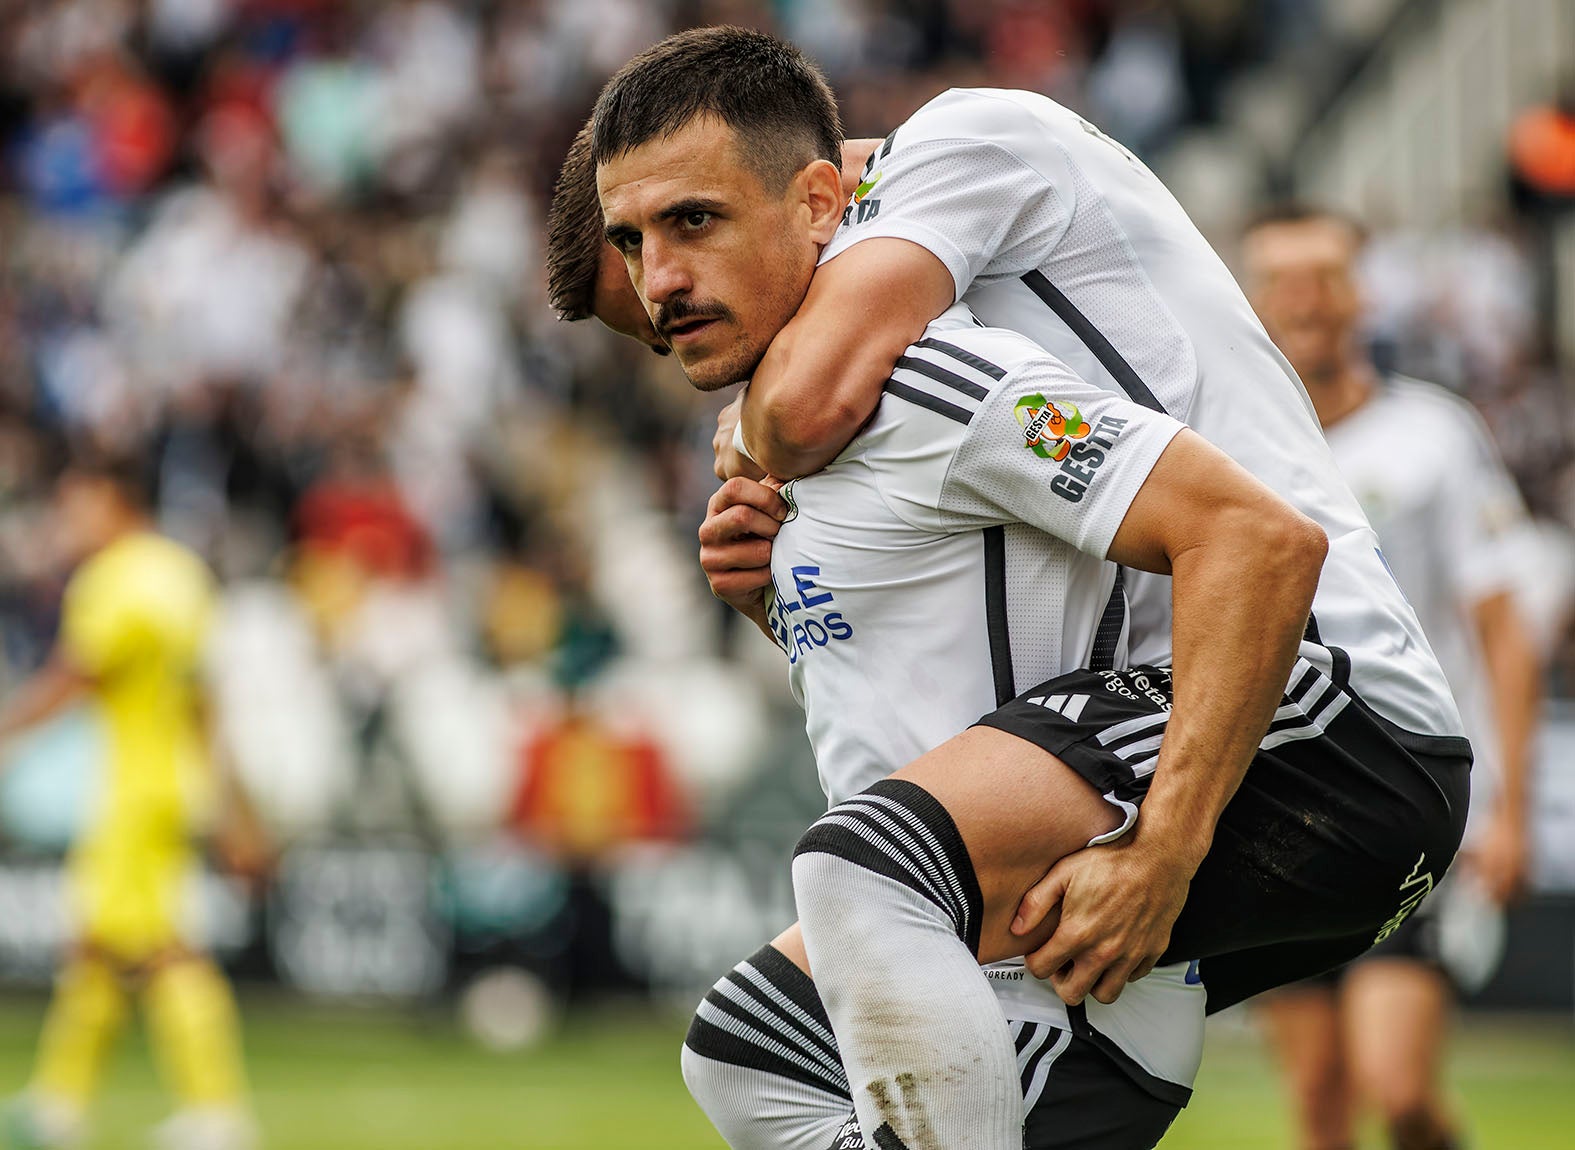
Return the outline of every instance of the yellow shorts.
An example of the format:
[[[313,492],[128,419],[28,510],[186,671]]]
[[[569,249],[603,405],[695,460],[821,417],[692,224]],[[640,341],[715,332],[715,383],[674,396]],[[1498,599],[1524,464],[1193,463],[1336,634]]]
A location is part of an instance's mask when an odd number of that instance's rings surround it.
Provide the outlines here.
[[[79,940],[130,966],[143,963],[166,951],[188,945],[186,934],[192,909],[189,905],[199,861],[186,837],[149,833],[100,833],[89,835],[75,846],[69,865],[69,885],[75,932]]]

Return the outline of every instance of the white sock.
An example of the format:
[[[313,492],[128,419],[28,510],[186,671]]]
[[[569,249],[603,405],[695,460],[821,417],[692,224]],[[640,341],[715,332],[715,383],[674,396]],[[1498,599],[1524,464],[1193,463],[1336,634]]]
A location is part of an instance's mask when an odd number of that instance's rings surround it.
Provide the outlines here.
[[[829,1150],[851,1120],[852,1103],[830,1025],[811,980],[778,951],[768,945],[739,964],[713,987],[697,1009],[682,1051],[682,1072],[692,1095],[733,1150]],[[864,1150],[854,1127],[850,1150]]]
[[[801,839],[792,862],[795,894],[814,982],[834,1028],[858,1116],[871,1150],[1022,1150],[1022,1100],[1017,1055],[1004,1013],[976,958],[982,901],[966,849],[950,815],[926,790],[901,780],[885,780],[826,813]]]

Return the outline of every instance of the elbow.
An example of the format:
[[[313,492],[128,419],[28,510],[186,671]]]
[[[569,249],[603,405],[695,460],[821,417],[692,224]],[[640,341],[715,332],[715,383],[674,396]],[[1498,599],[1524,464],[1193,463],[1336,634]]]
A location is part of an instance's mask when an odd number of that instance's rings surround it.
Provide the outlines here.
[[[1284,506],[1280,513],[1266,523],[1262,545],[1266,553],[1274,557],[1284,580],[1302,591],[1310,608],[1329,549],[1329,542],[1326,531],[1315,521],[1290,506]]]

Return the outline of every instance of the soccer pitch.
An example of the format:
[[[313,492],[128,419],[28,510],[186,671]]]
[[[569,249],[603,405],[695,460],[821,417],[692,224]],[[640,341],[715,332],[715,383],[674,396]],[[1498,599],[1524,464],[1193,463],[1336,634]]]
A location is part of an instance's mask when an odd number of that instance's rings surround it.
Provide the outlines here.
[[[715,1150],[723,1146],[687,1097],[676,1067],[682,1023],[637,1008],[631,1015],[606,1009],[575,1018],[550,1042],[527,1054],[500,1057],[480,1050],[459,1034],[446,1016],[315,1008],[292,1000],[251,996],[244,1001],[250,1070],[269,1150]],[[1458,1047],[1452,1074],[1472,1121],[1472,1145],[1487,1150],[1569,1150],[1575,1128],[1575,1027],[1565,1018],[1524,1020],[1472,1019]],[[1212,1034],[1197,1097],[1162,1144],[1165,1150],[1292,1150],[1288,1127],[1270,1064],[1250,1031],[1228,1025]],[[113,1061],[88,1150],[141,1150],[167,1105],[141,1037],[133,1034]],[[35,998],[0,999],[0,1091],[10,1094],[24,1083],[43,1003]],[[1367,1146],[1382,1145],[1370,1131]]]

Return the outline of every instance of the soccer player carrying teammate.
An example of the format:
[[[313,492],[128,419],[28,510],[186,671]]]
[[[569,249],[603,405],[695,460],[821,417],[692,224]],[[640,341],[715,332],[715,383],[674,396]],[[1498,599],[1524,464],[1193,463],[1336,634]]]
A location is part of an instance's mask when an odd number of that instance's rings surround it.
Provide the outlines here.
[[[896,457],[921,464],[943,449],[973,460],[886,507],[909,530],[958,536],[948,577],[978,572],[973,602],[907,594],[922,572],[882,567],[776,571],[776,599],[802,610],[846,594],[842,618],[787,626],[813,732],[835,740],[836,723],[893,723],[915,696],[898,681],[843,698],[880,649],[899,618],[919,644],[953,634],[932,624],[939,609],[969,618],[990,667],[985,720],[824,817],[801,842],[794,880],[809,958],[864,1129],[878,1146],[1017,1147],[1023,1139],[1012,1037],[976,961],[1030,951],[1028,969],[1051,978],[1080,1034],[1092,1009],[1161,962],[1200,956],[1211,1008],[1344,960],[1405,916],[1453,855],[1463,818],[1468,753],[1449,694],[1353,500],[1333,472],[1305,399],[1222,266],[1160,185],[1122,149],[1052,102],[1022,93],[948,92],[899,129],[872,155],[851,205],[842,201],[835,108],[813,68],[781,43],[732,29],[675,36],[631,63],[602,93],[592,143],[606,222],[658,332],[702,388],[752,376],[766,418],[743,408],[751,444],[776,473],[810,470],[839,454],[885,394],[964,431],[906,446]],[[995,360],[927,327],[961,294],[982,320],[1001,320],[1057,354]],[[736,480],[713,502],[715,542],[755,550],[734,566],[759,571],[759,488]],[[902,663],[904,682],[972,695],[953,643]],[[821,764],[833,799],[892,744],[855,737],[837,749],[845,770]],[[819,499],[800,539],[852,525]],[[743,579],[724,590],[709,563],[718,590],[770,626]],[[1013,697],[1039,664],[1080,670]],[[1109,837],[1118,845],[1068,854],[1038,886],[1033,880],[1073,844]],[[794,406],[816,418],[786,422],[800,437],[759,431]],[[1103,579],[1094,626],[1083,610],[1088,578]],[[798,465],[773,459],[772,433],[800,455]],[[937,351],[976,372],[970,377],[924,353]]]
[[[1334,215],[1292,205],[1261,217],[1244,238],[1244,278],[1256,311],[1305,384],[1338,464],[1364,508],[1451,684],[1477,755],[1472,777],[1472,809],[1460,858],[1437,892],[1420,910],[1361,959],[1340,971],[1278,991],[1264,1001],[1264,1014],[1291,1081],[1305,1150],[1341,1150],[1355,1145],[1354,1110],[1359,1099],[1376,1107],[1397,1150],[1445,1150],[1458,1145],[1457,1124],[1444,1102],[1439,1080],[1452,983],[1478,986],[1490,976],[1497,957],[1446,946],[1442,922],[1478,913],[1494,917],[1523,887],[1527,866],[1527,775],[1541,680],[1536,651],[1512,601],[1509,544],[1526,519],[1521,500],[1481,421],[1467,404],[1439,388],[1400,377],[1382,378],[1363,349],[1359,332],[1362,308],[1354,269],[1363,238],[1357,226]],[[1502,927],[1488,920],[1473,931],[1478,947],[1502,938]]]
[[[98,704],[107,758],[92,812],[71,853],[67,875],[76,936],[46,1017],[33,1080],[8,1113],[0,1144],[21,1149],[73,1146],[80,1140],[100,1072],[126,1016],[129,990],[141,991],[155,1048],[179,1110],[160,1130],[161,1144],[176,1150],[230,1150],[256,1144],[241,1062],[238,1019],[230,988],[215,964],[187,941],[188,889],[197,865],[193,837],[216,796],[200,714],[198,674],[215,592],[212,577],[198,555],[155,532],[146,516],[137,471],[127,464],[77,464],[58,482],[56,502],[60,530],[82,562],[65,591],[58,645],[50,661],[0,708],[0,742],[86,699]]]

